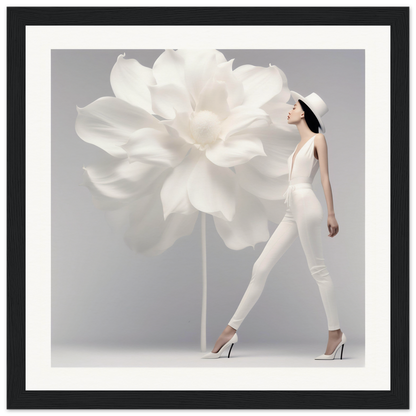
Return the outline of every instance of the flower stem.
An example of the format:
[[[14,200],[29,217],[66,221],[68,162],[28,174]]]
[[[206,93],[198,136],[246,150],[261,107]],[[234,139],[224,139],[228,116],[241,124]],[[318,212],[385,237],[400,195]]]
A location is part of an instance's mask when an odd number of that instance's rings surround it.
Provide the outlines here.
[[[204,352],[206,351],[206,322],[207,300],[207,281],[206,258],[206,213],[201,211],[201,237],[202,259],[202,302],[201,325],[201,351]]]

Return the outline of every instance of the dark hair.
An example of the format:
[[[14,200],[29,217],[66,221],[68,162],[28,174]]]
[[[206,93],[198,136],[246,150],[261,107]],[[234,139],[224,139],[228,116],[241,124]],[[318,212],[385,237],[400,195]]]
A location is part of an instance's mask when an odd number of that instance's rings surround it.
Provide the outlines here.
[[[318,127],[319,129],[320,125],[320,124],[314,113],[312,111],[301,99],[298,100],[302,108],[302,109],[305,113],[305,120],[310,130],[315,133],[319,133]]]

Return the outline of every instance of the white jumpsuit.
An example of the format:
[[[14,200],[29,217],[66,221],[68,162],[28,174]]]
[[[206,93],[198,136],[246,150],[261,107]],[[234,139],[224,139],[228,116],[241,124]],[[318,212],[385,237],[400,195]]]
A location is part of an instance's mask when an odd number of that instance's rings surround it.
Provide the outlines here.
[[[274,266],[298,236],[305,254],[310,272],[318,286],[327,318],[328,330],[335,330],[340,328],[333,283],[325,264],[322,247],[321,228],[323,213],[322,207],[313,190],[312,183],[319,166],[319,162],[314,155],[314,135],[302,146],[295,156],[293,166],[291,162],[297,149],[288,157],[289,173],[289,185],[284,195],[287,209],[284,217],[268,241],[263,251],[253,266],[252,275],[249,285],[236,311],[228,324],[237,330],[262,293],[268,276]]]

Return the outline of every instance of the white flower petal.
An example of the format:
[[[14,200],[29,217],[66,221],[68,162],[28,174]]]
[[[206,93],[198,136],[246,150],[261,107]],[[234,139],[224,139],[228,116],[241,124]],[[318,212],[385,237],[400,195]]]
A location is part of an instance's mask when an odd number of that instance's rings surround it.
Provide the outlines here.
[[[255,157],[250,160],[249,164],[254,167],[263,175],[273,178],[279,178],[287,182],[289,172],[287,160],[297,144],[299,135],[298,131],[294,132],[290,132],[280,129],[276,125],[272,124],[264,128],[254,129],[254,133],[262,142],[267,157]]]
[[[228,248],[235,250],[240,250],[250,246],[254,248],[255,244],[269,240],[270,235],[268,227],[268,221],[263,207],[260,201],[255,197],[243,189],[238,187],[236,198],[236,212],[231,222],[214,217],[214,223],[219,234]]]
[[[125,53],[118,56],[116,64],[113,67],[110,76],[110,80],[111,86],[116,97],[121,99],[133,105],[141,108],[150,113],[152,113],[152,104],[150,94],[148,89],[148,85],[155,85],[156,82],[153,76],[152,69],[144,66],[134,59],[124,59]]]
[[[283,199],[283,195],[288,185],[287,179],[277,178],[270,178],[261,174],[253,167],[249,164],[235,166],[237,180],[240,186],[257,197],[272,200]]]
[[[246,64],[236,68],[233,72],[237,79],[244,84],[245,98],[243,105],[254,107],[260,107],[276,95],[279,94],[284,86],[285,79],[283,79],[281,70],[275,66],[263,67]]]
[[[224,62],[218,65],[216,69],[215,78],[216,80],[225,82],[228,97],[227,99],[229,108],[233,108],[237,106],[242,105],[244,101],[244,90],[243,83],[237,79],[232,70],[232,66],[234,59],[229,60],[231,61]]]
[[[175,51],[171,49],[167,49],[157,58],[153,66],[153,75],[158,85],[169,84],[179,84],[186,88],[185,77],[185,60],[180,54]]]
[[[166,168],[149,164],[137,162],[133,163],[129,163],[127,159],[112,159],[110,160],[103,160],[84,168],[83,177],[83,182],[79,185],[88,187],[92,195],[92,199],[96,208],[103,210],[110,210],[117,209],[149,193],[153,192],[154,187],[168,175],[170,174],[171,170]]]
[[[155,129],[165,131],[164,126],[154,117],[141,108],[135,107],[128,103],[118,98],[112,97],[103,97],[82,108],[76,106],[78,113],[75,124],[75,130],[79,137],[86,142],[93,144],[101,148],[113,156],[119,158],[123,158],[127,157],[126,152],[120,147],[127,142],[131,133],[143,127],[150,127]]]
[[[164,221],[162,206],[158,191],[136,201],[131,205],[129,226],[125,232],[124,240],[131,250],[150,256],[155,256],[161,254],[170,247],[180,238],[191,234],[194,228],[199,212],[197,211],[189,215],[185,215],[177,213],[172,214]]]
[[[286,103],[290,100],[291,96],[290,89],[288,85],[288,81],[286,76],[284,72],[279,68],[278,67],[273,65],[273,68],[277,69],[280,75],[282,81],[282,85],[281,89],[278,94],[275,95],[269,102],[269,103],[274,102]],[[289,111],[292,107],[292,105],[288,105],[290,106]],[[268,67],[272,67],[271,63]]]
[[[198,98],[198,102],[195,111],[196,113],[202,111],[209,111],[217,115],[221,121],[229,116],[230,110],[227,101],[227,96],[228,96],[225,82],[221,81],[219,82],[212,78],[206,83],[204,87],[201,91]]]
[[[165,222],[163,232],[158,242],[143,253],[150,256],[155,256],[160,254],[169,248],[180,238],[192,234],[199,214],[199,210],[194,213],[186,215],[175,213],[168,217]]]
[[[122,147],[128,155],[129,162],[132,163],[137,161],[170,167],[174,167],[182,161],[191,146],[179,137],[172,136],[168,133],[149,128],[143,128],[133,133],[129,141]]]
[[[187,90],[182,84],[170,84],[149,86],[149,90],[151,95],[153,112],[167,119],[173,119],[175,116],[175,112],[183,112],[190,113],[194,110],[192,108],[189,94]]]
[[[187,185],[188,179],[194,168],[194,167],[198,160],[203,154],[195,148],[193,148],[180,164],[176,167],[170,175],[165,181],[162,187],[160,195],[163,207],[164,215],[165,220],[171,213],[179,213],[187,215],[196,211],[196,209],[191,203],[188,196]]]
[[[264,156],[257,159],[265,159],[266,154],[263,148],[262,141],[253,133],[242,133],[233,135],[225,141],[221,140],[217,140],[207,148],[206,153],[207,158],[213,163],[219,166],[226,167],[230,167],[248,162],[251,159],[257,156]]]
[[[235,196],[237,184],[234,172],[228,168],[220,167],[214,164],[206,158],[204,153],[199,159],[189,177],[187,185],[189,199],[194,207],[199,210],[220,218],[224,218],[229,221],[233,218],[235,211]]]
[[[175,52],[182,56],[185,62],[185,80],[188,90],[192,96],[193,104],[197,103],[199,94],[207,81],[214,76],[217,65],[226,61],[226,59],[222,53],[215,49],[179,49]]]
[[[162,120],[161,123],[166,126],[173,128],[177,132],[179,137],[180,137],[190,144],[196,143],[192,136],[190,129],[190,118],[188,112],[183,112],[181,113],[177,113],[175,118],[168,120]]]
[[[289,112],[294,106],[279,101],[274,98],[273,99],[261,106],[261,107],[270,117],[272,121],[279,129],[295,134],[297,133],[299,137],[299,132],[296,126],[292,124],[288,124],[287,116]]]
[[[283,200],[268,200],[261,198],[257,198],[262,204],[265,210],[268,220],[269,220],[277,224],[281,222],[287,210],[287,206]]]
[[[229,116],[221,125],[221,130],[219,136],[222,140],[227,140],[228,136],[230,136],[246,128],[251,124],[259,120],[262,124],[271,123],[271,120],[267,113],[263,110],[258,108],[253,108],[244,106],[240,106],[232,109]]]

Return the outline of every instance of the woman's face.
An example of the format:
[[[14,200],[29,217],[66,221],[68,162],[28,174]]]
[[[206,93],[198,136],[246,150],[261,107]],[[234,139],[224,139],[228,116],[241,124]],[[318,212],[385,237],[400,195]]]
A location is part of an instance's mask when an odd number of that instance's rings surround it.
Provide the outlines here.
[[[289,124],[296,124],[300,121],[302,117],[300,116],[304,116],[304,112],[298,100],[294,105],[291,111],[289,111],[287,118],[288,125]]]

